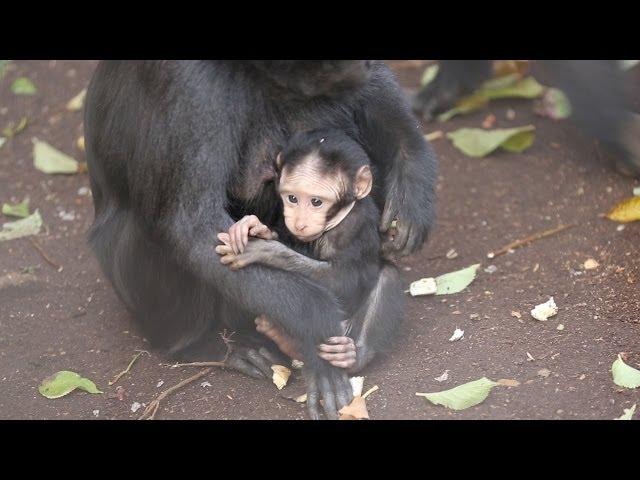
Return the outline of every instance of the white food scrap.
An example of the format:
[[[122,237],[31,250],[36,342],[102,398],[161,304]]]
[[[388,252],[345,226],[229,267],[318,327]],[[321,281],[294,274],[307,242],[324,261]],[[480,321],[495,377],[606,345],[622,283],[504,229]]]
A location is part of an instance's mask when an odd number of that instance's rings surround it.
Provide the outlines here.
[[[558,308],[555,303],[554,297],[550,297],[548,301],[542,304],[537,305],[531,312],[532,317],[540,321],[545,321],[558,313]]]

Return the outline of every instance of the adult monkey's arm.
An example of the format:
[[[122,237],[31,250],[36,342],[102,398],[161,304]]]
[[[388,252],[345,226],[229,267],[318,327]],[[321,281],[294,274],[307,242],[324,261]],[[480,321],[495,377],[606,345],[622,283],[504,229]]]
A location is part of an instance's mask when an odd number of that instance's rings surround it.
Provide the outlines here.
[[[419,123],[410,111],[407,100],[387,67],[377,63],[368,97],[364,100],[356,114],[356,120],[364,147],[383,179],[381,183],[382,191],[375,193],[384,197],[384,208],[380,226],[382,232],[388,231],[393,221],[397,219],[397,233],[394,239],[385,245],[385,249],[400,252],[403,256],[416,251],[421,247],[434,221],[435,210],[436,156],[422,134]]]

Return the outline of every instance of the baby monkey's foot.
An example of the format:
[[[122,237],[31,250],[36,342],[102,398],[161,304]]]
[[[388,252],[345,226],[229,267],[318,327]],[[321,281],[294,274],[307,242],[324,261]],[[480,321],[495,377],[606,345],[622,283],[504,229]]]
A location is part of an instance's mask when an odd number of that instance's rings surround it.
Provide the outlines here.
[[[321,344],[318,346],[319,352],[319,356],[330,363],[334,366],[347,369],[351,369],[356,365],[357,355],[357,351],[355,343],[352,338],[345,336],[341,336],[337,337],[331,337],[326,340],[326,343]]]

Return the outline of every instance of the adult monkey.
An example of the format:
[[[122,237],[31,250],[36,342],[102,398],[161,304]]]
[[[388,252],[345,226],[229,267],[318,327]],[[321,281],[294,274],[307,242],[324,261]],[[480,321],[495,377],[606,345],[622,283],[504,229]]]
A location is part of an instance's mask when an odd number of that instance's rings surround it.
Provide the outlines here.
[[[229,364],[252,376],[268,373],[269,353],[248,341],[257,315],[266,314],[298,341],[305,358],[308,397],[321,400],[328,418],[337,418],[337,410],[351,400],[351,388],[344,370],[328,364],[316,355],[316,346],[329,337],[341,335],[340,324],[345,318],[334,295],[320,285],[297,274],[258,265],[234,272],[221,265],[215,250],[218,232],[226,232],[235,220],[252,213],[269,225],[277,223],[281,214],[274,182],[273,162],[280,148],[294,132],[319,128],[338,128],[361,143],[383,180],[372,193],[383,212],[380,228],[386,232],[396,217],[399,230],[387,247],[404,255],[419,249],[426,237],[434,216],[435,158],[390,71],[381,61],[110,61],[99,63],[88,90],[85,115],[85,142],[96,216],[88,238],[103,270],[151,343],[171,353],[189,355],[218,327],[228,327],[246,335],[247,344],[238,344],[229,358]],[[317,418],[317,400],[308,403],[311,415]]]
[[[567,94],[572,106],[572,120],[588,135],[596,139],[613,155],[614,167],[623,174],[640,178],[640,116],[631,110],[631,95],[633,86],[629,81],[628,75],[621,70],[619,60],[541,60],[536,62],[551,84],[560,88]],[[436,78],[414,96],[412,102],[413,110],[426,120],[430,120],[434,115],[451,107],[459,97],[476,89],[482,81],[488,79],[492,72],[492,63],[488,60],[442,60]]]

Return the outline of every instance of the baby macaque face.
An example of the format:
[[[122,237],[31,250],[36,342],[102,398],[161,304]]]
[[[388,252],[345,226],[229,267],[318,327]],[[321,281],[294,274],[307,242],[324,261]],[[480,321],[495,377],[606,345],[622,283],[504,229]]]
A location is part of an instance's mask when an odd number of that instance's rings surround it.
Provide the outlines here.
[[[314,162],[307,161],[292,169],[285,167],[280,178],[279,191],[283,202],[285,223],[289,231],[303,242],[310,242],[320,237],[327,230],[327,212],[338,202],[343,184],[339,176],[330,176],[324,175],[314,166]]]
[[[288,230],[302,242],[311,242],[317,239],[325,232],[339,223],[351,209],[353,202],[328,218],[328,214],[336,204],[342,200],[349,188],[355,189],[355,199],[364,198],[369,192],[371,188],[371,173],[368,166],[362,168],[359,172],[355,182],[349,182],[341,172],[333,174],[326,174],[318,167],[321,160],[311,157],[292,168],[285,166],[281,173],[279,185],[279,192],[283,202],[284,210],[283,214]]]

